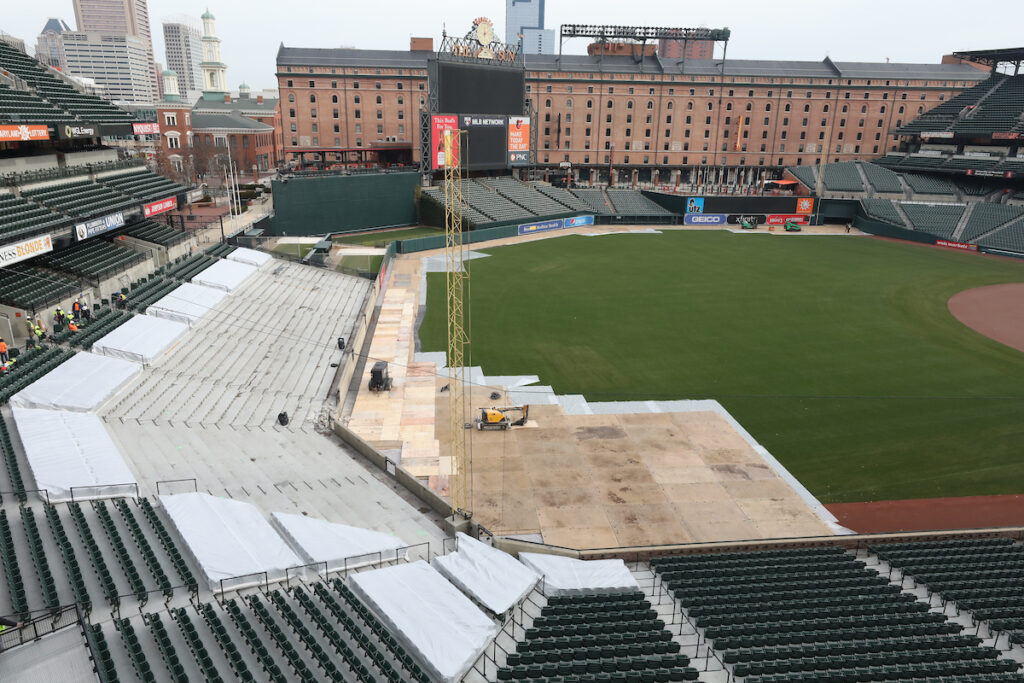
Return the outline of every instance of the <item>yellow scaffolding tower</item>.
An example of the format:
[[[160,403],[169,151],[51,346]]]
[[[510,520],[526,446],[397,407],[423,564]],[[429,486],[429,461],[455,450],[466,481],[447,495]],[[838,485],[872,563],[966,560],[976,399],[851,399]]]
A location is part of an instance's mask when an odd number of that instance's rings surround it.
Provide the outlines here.
[[[471,503],[471,455],[467,446],[466,426],[469,417],[466,411],[465,390],[466,349],[470,341],[465,322],[464,295],[468,274],[464,268],[464,246],[462,236],[462,190],[459,145],[465,143],[464,131],[446,130],[444,134],[444,183],[447,325],[447,360],[449,379],[449,428],[452,475],[450,482],[450,496],[453,519],[457,514],[469,519]]]

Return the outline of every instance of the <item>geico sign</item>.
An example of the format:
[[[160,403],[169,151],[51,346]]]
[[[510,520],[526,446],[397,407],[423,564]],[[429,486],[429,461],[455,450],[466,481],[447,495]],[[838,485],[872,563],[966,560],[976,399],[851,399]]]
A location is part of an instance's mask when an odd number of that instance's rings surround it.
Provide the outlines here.
[[[684,223],[688,225],[717,225],[726,223],[726,215],[722,214],[706,214],[693,213],[684,215]]]

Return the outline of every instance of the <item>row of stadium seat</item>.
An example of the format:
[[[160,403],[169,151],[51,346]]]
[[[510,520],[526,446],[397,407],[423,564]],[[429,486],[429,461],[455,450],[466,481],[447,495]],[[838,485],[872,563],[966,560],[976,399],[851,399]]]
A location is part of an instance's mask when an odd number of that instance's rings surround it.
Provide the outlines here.
[[[190,239],[187,232],[147,219],[121,230],[119,234],[166,247],[170,247],[181,243]]]
[[[970,610],[977,621],[987,621],[993,631],[1024,630],[1024,547],[1008,538],[993,538],[967,544],[954,541],[920,542],[908,544],[882,544],[870,546],[870,550],[890,565],[901,570],[903,574],[940,592],[944,598],[955,601],[959,608]],[[996,577],[1008,580],[995,588],[988,583]]]
[[[81,121],[98,123],[129,122],[134,120],[132,115],[99,97],[82,93],[54,75],[45,67],[16,48],[0,40],[0,67],[18,76],[35,89],[35,94],[61,110]]]
[[[700,673],[689,665],[689,657],[679,653],[680,647],[641,591],[630,591],[621,593],[551,596],[525,632],[515,651],[507,655],[505,666],[498,670],[497,680],[553,681],[586,680],[588,676],[600,675],[609,680],[697,680]]]
[[[44,233],[68,223],[68,218],[45,207],[22,198],[7,194],[0,194],[0,240],[9,241],[19,240],[35,235]]]
[[[993,74],[990,78],[962,92],[958,95],[930,110],[911,122],[899,129],[898,133],[906,135],[930,131],[943,131],[948,129],[961,115],[967,108],[975,105],[996,87],[1000,85],[1004,77],[1000,74]]]
[[[74,117],[59,109],[30,92],[14,89],[4,84],[0,84],[0,123],[17,124],[44,124],[69,122],[74,121]]]
[[[67,298],[79,290],[79,282],[58,274],[31,267],[22,262],[0,270],[0,303],[27,310],[41,309],[52,303]]]
[[[1021,130],[1024,107],[1024,76],[1004,77],[985,99],[952,126],[954,133],[969,135],[986,134]]]
[[[93,239],[86,242],[77,243],[68,248],[39,257],[35,261],[38,265],[97,280],[116,272],[122,271],[145,260],[143,253],[102,240]]]
[[[1020,172],[1024,167],[1024,160],[1014,157],[1005,158],[978,156],[947,156],[935,154],[902,154],[890,153],[873,161],[877,165],[902,170],[918,169],[929,170],[934,169],[960,171],[970,169]]]
[[[112,175],[104,176],[97,179],[98,183],[142,200],[149,200],[168,197],[187,190],[187,188],[170,179],[147,170],[133,170]]]
[[[839,681],[884,680],[957,672],[966,675],[1016,672],[1019,663],[1000,658],[997,649],[979,647],[980,638],[958,635],[963,626],[951,622],[911,594],[904,594],[876,571],[838,548],[759,553],[671,557],[652,560],[652,568],[684,608],[692,624],[701,629],[733,674],[748,681]]]
[[[23,196],[57,211],[73,216],[88,217],[130,208],[138,203],[137,199],[95,183],[88,179],[84,179],[22,191]]]
[[[96,500],[87,505],[75,502],[43,506],[48,528],[60,556],[60,562],[50,555],[35,518],[35,507],[28,505],[21,506],[21,527],[30,556],[19,563],[11,522],[7,520],[6,531],[10,544],[4,547],[4,555],[10,562],[9,579],[21,581],[20,574],[13,571],[19,567],[33,566],[42,594],[20,596],[12,591],[11,604],[15,613],[24,616],[28,611],[43,608],[52,609],[69,601],[61,598],[59,588],[70,586],[72,600],[82,603],[86,611],[102,601],[116,606],[120,593],[131,593],[144,602],[148,592],[159,591],[169,598],[177,586],[196,586],[194,574],[148,502],[116,499],[111,503],[121,522],[116,522],[106,501]],[[91,567],[99,587],[99,594],[90,589],[92,583],[84,578],[85,566]],[[111,557],[117,564],[121,572],[116,575],[110,568]],[[128,529],[128,537],[122,534],[121,528]],[[84,548],[86,555],[82,557],[78,548]],[[156,552],[162,548],[163,558]]]

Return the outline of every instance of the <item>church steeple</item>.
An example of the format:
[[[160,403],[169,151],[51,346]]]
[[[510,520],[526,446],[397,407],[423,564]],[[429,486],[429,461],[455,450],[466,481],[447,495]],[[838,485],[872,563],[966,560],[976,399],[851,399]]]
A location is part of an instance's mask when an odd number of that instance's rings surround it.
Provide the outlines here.
[[[214,15],[208,10],[202,15],[203,29],[202,43],[203,55],[203,60],[200,65],[202,73],[203,100],[222,100],[228,92],[226,74],[226,65],[221,61],[220,40],[216,35],[214,23],[215,19]]]

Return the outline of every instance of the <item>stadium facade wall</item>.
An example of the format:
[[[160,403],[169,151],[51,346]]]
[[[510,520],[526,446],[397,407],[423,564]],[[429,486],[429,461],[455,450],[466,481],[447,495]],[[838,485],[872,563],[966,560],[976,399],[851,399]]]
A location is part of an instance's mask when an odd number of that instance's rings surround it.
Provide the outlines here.
[[[388,173],[347,176],[325,176],[290,178],[287,182],[274,180],[272,184],[275,212],[270,224],[269,235],[320,235],[353,232],[366,229],[409,226],[417,223],[417,214],[414,190],[420,180],[417,173]]]

